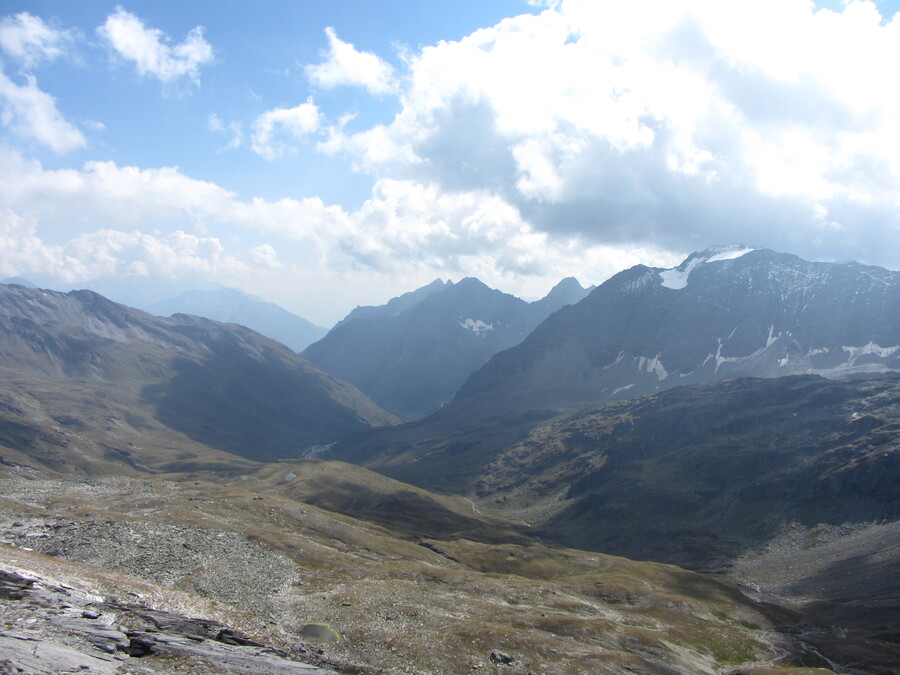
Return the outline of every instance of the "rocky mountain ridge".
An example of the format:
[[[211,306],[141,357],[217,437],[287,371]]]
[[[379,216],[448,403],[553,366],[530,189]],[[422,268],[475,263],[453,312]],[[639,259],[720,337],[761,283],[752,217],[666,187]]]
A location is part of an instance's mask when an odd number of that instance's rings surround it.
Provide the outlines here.
[[[165,455],[174,460],[195,441],[206,448],[197,452],[209,456],[210,449],[258,459],[297,456],[302,449],[396,420],[351,386],[319,370],[282,345],[245,328],[186,315],[163,319],[110,301],[90,291],[57,292],[13,286],[0,286],[0,418],[0,441],[22,459],[45,460],[64,470],[84,470],[92,462],[120,462],[125,470],[151,465]]]
[[[489,511],[531,524],[543,538],[566,545],[702,569],[717,566],[772,539],[782,526],[795,521],[807,524],[877,523],[900,519],[900,454],[900,374],[888,374],[837,381],[815,376],[744,378],[686,386],[553,418],[519,417],[482,418],[444,433],[444,415],[383,431],[333,447],[327,456],[352,461],[424,488],[469,496]]]
[[[467,377],[497,352],[517,344],[537,325],[560,307],[579,300],[588,292],[573,278],[563,280],[541,300],[530,303],[488,287],[477,279],[467,278],[455,283],[438,281],[394,299],[382,306],[357,308],[331,330],[327,336],[304,351],[303,356],[326,371],[357,386],[381,406],[408,420],[433,412],[450,400]]]
[[[460,405],[470,412],[539,409],[567,410],[652,393],[675,386],[745,376],[775,377],[808,372],[830,376],[900,369],[900,273],[860,264],[812,263],[791,255],[740,246],[714,248],[691,256],[676,268],[665,270],[639,265],[613,276],[579,303],[564,308],[539,326],[520,344],[493,357],[463,385],[451,405]]]

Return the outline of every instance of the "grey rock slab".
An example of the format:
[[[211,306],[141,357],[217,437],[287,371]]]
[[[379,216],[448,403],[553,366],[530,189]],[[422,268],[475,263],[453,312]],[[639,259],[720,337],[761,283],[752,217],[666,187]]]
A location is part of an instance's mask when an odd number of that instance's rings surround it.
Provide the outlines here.
[[[140,605],[100,601],[44,579],[32,578],[28,572],[0,569],[0,619],[7,628],[0,633],[0,673],[24,672],[39,675],[64,673],[175,672],[247,674],[270,673],[276,675],[332,672],[297,661],[287,652],[258,643],[243,633],[214,620],[185,616]],[[158,661],[158,657],[177,656],[178,661]],[[140,626],[144,629],[125,629],[120,624]]]
[[[64,673],[80,673],[115,674],[122,663],[109,657],[90,654],[78,649],[36,636],[30,635],[28,631],[6,631],[0,634],[0,651],[10,672],[23,672],[36,675],[58,675]]]

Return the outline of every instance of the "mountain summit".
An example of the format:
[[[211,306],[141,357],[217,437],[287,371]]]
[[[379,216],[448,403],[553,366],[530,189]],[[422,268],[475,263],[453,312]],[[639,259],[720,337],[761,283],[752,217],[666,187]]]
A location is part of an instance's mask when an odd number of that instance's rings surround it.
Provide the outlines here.
[[[900,369],[900,273],[856,263],[838,264],[805,261],[795,256],[736,244],[695,253],[674,269],[661,269],[638,265],[613,276],[579,303],[554,313],[518,346],[496,355],[468,379],[453,403],[478,410],[571,409],[652,393],[678,385],[745,376],[772,377],[795,374],[842,375]]]
[[[690,276],[694,269],[704,264],[736,259],[757,249],[753,247],[740,244],[711,247],[705,251],[693,253],[678,266],[673,268],[660,271],[661,285],[674,290],[679,290],[685,288],[689,282]]]
[[[531,303],[489,287],[476,278],[465,278],[456,283],[437,281],[394,299],[380,307],[357,308],[333,328],[325,338],[307,348],[302,355],[310,362],[358,387],[381,406],[408,420],[418,418],[435,411],[452,398],[467,377],[497,352],[519,343],[536,326],[553,312],[566,304],[580,300],[588,292],[574,279],[563,280],[544,299]]]

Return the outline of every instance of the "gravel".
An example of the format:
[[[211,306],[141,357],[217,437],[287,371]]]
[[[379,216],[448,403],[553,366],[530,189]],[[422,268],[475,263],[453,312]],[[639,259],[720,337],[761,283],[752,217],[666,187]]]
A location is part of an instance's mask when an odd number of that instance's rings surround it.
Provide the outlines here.
[[[0,538],[13,544],[67,560],[90,564],[141,577],[166,586],[192,592],[222,601],[260,616],[266,616],[275,613],[279,594],[288,589],[297,579],[295,564],[283,557],[263,549],[238,533],[193,526],[135,521],[60,521],[35,518],[21,519],[0,521]]]

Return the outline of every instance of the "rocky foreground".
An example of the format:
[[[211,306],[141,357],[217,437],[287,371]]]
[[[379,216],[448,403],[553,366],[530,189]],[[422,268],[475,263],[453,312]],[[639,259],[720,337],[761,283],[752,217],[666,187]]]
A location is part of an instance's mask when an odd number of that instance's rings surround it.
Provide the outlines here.
[[[178,594],[156,588],[155,595],[175,595],[166,601],[156,603],[145,594],[129,591],[121,598],[103,592],[126,583],[145,592],[150,587],[144,582],[106,575],[86,566],[60,563],[49,557],[3,544],[0,554],[0,674],[27,673],[37,675],[79,672],[104,674],[125,673],[205,673],[293,675],[334,672],[300,662],[289,651],[260,643],[242,631],[210,618],[197,618],[155,607],[178,605]]]

